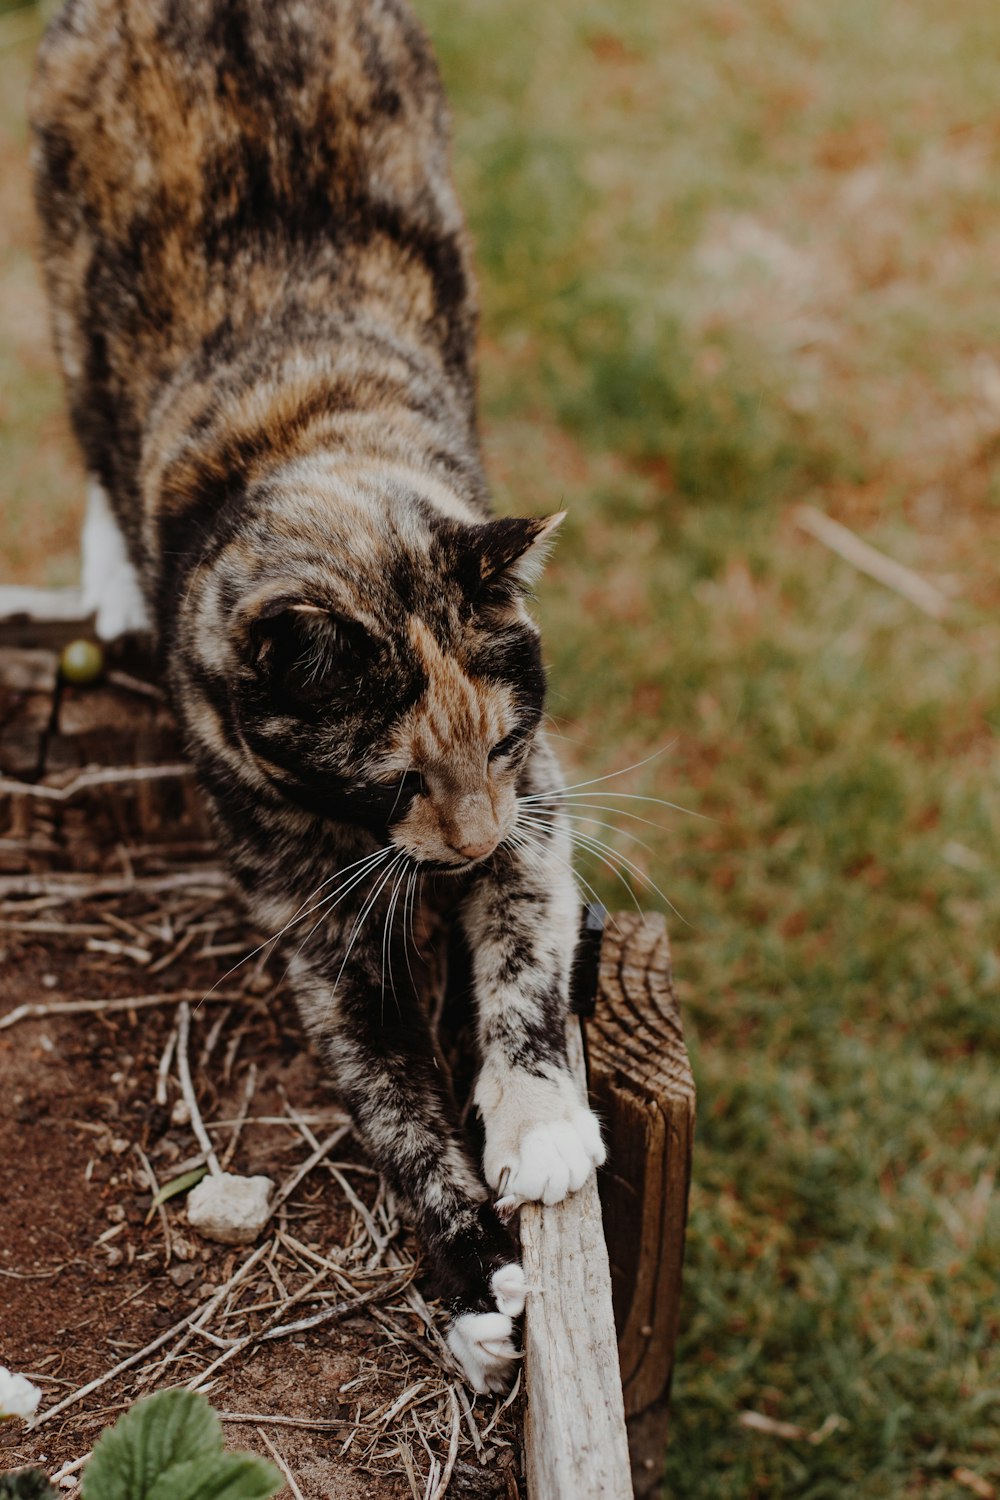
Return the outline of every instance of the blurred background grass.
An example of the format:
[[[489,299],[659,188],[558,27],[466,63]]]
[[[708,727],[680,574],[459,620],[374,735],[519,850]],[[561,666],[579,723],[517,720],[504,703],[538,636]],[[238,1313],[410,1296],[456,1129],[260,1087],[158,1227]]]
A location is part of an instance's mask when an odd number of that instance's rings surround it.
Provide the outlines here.
[[[1000,1102],[1000,469],[1000,11],[992,0],[694,0],[690,5],[586,0],[417,0],[436,45],[456,113],[456,169],[476,240],[484,309],[482,375],[485,439],[501,506],[523,512],[571,511],[542,595],[558,743],[576,781],[659,756],[608,787],[683,804],[699,818],[622,800],[663,829],[599,812],[622,831],[593,827],[669,896],[677,978],[701,1096],[682,1329],[663,1482],[668,1497],[954,1497],[1000,1492],[1000,1207],[994,1181]],[[74,578],[83,479],[68,437],[32,252],[23,103],[38,22],[28,9],[0,16],[0,440],[3,578],[61,583]],[[792,509],[806,499],[928,577],[954,601],[948,622],[936,623],[848,567],[794,527]],[[750,1432],[736,1421],[745,1408],[814,1431],[839,1419],[816,1444]],[[629,899],[617,878],[588,856],[581,868],[611,907]]]

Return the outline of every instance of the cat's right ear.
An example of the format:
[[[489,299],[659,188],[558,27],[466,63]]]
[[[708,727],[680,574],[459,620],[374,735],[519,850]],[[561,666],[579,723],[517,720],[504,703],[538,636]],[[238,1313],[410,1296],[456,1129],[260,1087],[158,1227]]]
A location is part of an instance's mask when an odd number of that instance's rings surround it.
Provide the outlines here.
[[[557,530],[567,514],[563,511],[543,518],[506,517],[494,519],[469,528],[465,538],[464,572],[468,588],[475,594],[505,593],[530,590],[541,574]]]

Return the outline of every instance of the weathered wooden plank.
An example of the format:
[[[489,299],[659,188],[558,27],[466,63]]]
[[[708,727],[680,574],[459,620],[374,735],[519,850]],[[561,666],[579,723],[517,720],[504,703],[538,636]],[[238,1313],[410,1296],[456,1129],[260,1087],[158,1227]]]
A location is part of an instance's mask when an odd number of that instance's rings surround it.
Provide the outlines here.
[[[36,643],[43,625],[28,620],[29,634],[24,636],[17,622],[0,617],[0,838],[6,843],[0,861],[6,869],[14,867],[18,846],[29,854],[40,837],[47,848],[61,848],[66,864],[86,868],[113,851],[118,843],[189,843],[209,836],[208,818],[192,776],[174,769],[184,756],[180,735],[157,687],[136,672],[150,673],[150,663],[109,650],[107,675],[94,686],[76,687],[59,680],[58,648],[76,632],[75,622],[50,621],[51,645],[45,650]]]
[[[611,1290],[610,1269],[596,1181],[591,1182],[557,1206],[523,1205],[520,1218],[522,1258],[530,1292],[525,1318],[525,1377],[527,1394],[524,1443],[529,1500],[630,1500],[633,1495]],[[579,1023],[574,1016],[570,1023],[569,1046],[572,1064],[580,1077],[585,1076]]]
[[[39,693],[54,693],[58,675],[58,659],[52,651],[34,648],[11,648],[0,651],[0,692],[12,694]]]
[[[664,918],[658,914],[620,913],[608,923],[603,939],[597,1007],[587,1029],[591,1095],[611,1144],[610,1161],[601,1176],[600,1187],[612,1276],[626,1412],[632,1416],[661,1397],[668,1390],[676,1341],[695,1116],[695,1089],[671,981],[669,945]]]

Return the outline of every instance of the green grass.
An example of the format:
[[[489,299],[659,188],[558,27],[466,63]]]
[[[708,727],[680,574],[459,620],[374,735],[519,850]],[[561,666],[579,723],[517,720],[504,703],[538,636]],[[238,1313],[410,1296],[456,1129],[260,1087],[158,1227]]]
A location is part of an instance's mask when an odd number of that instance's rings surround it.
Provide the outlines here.
[[[663,1495],[702,1500],[754,1497],[968,1497],[954,1473],[964,1467],[1000,1487],[1000,1201],[993,1187],[1000,1106],[1000,517],[998,347],[1000,12],[993,3],[696,0],[696,4],[419,0],[446,74],[456,117],[456,165],[483,276],[483,417],[491,469],[503,507],[541,514],[567,504],[571,513],[540,600],[552,670],[552,713],[575,780],[660,757],[594,792],[599,803],[617,788],[681,803],[700,817],[622,801],[665,826],[595,830],[648,872],[669,897],[676,972],[699,1089],[699,1118],[681,1333]],[[30,496],[56,538],[75,513],[64,430],[52,430],[59,395],[37,331],[6,357],[29,375],[3,413],[22,516]],[[794,527],[792,505],[815,502],[955,596],[950,620],[940,625],[852,570]],[[817,1444],[751,1433],[736,1421],[744,1408],[815,1431],[832,1415],[840,1424]],[[7,155],[20,162],[24,139],[13,116],[27,54],[2,53]],[[26,231],[0,263],[0,291],[9,303],[28,256]],[[53,550],[15,538],[14,571],[42,573]],[[610,905],[629,900],[617,879],[590,861],[584,871]]]
[[[29,185],[25,94],[38,24],[32,7],[0,0],[0,330],[0,580],[53,585],[73,583],[78,571],[78,538],[83,506],[84,480],[81,465],[70,439],[61,384],[50,348],[48,316],[40,283]]]
[[[594,830],[647,870],[682,914],[671,919],[676,969],[699,1090],[699,1117],[680,1344],[663,1494],[680,1497],[965,1496],[956,1468],[1000,1480],[1000,1205],[992,1186],[1000,1107],[1000,628],[998,624],[997,417],[976,385],[996,344],[997,149],[990,124],[1000,79],[1000,15],[988,5],[779,5],[613,6],[485,0],[466,11],[423,0],[456,108],[458,170],[484,276],[483,384],[488,446],[503,504],[524,511],[570,506],[570,519],[541,597],[561,745],[571,767],[595,776],[666,748],[660,759],[593,792],[599,803],[616,787],[680,802],[711,821],[621,801],[668,826]],[[789,505],[804,498],[836,512],[889,552],[957,592],[953,618],[942,626],[858,575],[794,529]],[[818,1444],[753,1434],[736,1422],[745,1408],[815,1431],[832,1415],[841,1424]],[[622,885],[590,860],[585,872],[610,905],[629,901]]]

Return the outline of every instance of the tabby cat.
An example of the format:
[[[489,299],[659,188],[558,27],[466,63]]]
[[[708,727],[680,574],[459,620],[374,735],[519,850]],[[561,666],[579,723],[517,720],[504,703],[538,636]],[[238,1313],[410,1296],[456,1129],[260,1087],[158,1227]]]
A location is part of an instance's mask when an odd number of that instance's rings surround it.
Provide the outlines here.
[[[567,989],[579,918],[565,819],[518,826],[524,798],[558,792],[560,773],[540,727],[545,683],[537,632],[524,603],[560,519],[492,519],[476,427],[475,301],[467,237],[450,175],[447,106],[426,37],[402,0],[68,0],[43,39],[31,100],[35,181],[54,331],[75,430],[91,477],[84,541],[84,588],[103,637],[149,626],[230,867],[259,926],[288,933],[291,972],[303,1021],[386,1180],[414,1216],[452,1315],[448,1342],[477,1391],[501,1389],[512,1373],[526,1286],[506,1217],[524,1199],[553,1203],[580,1187],[605,1156],[597,1123],[566,1065]],[[480,1068],[474,1096],[486,1139],[481,1173],[464,1143],[408,964],[407,934],[424,871],[451,878],[471,952]]]

